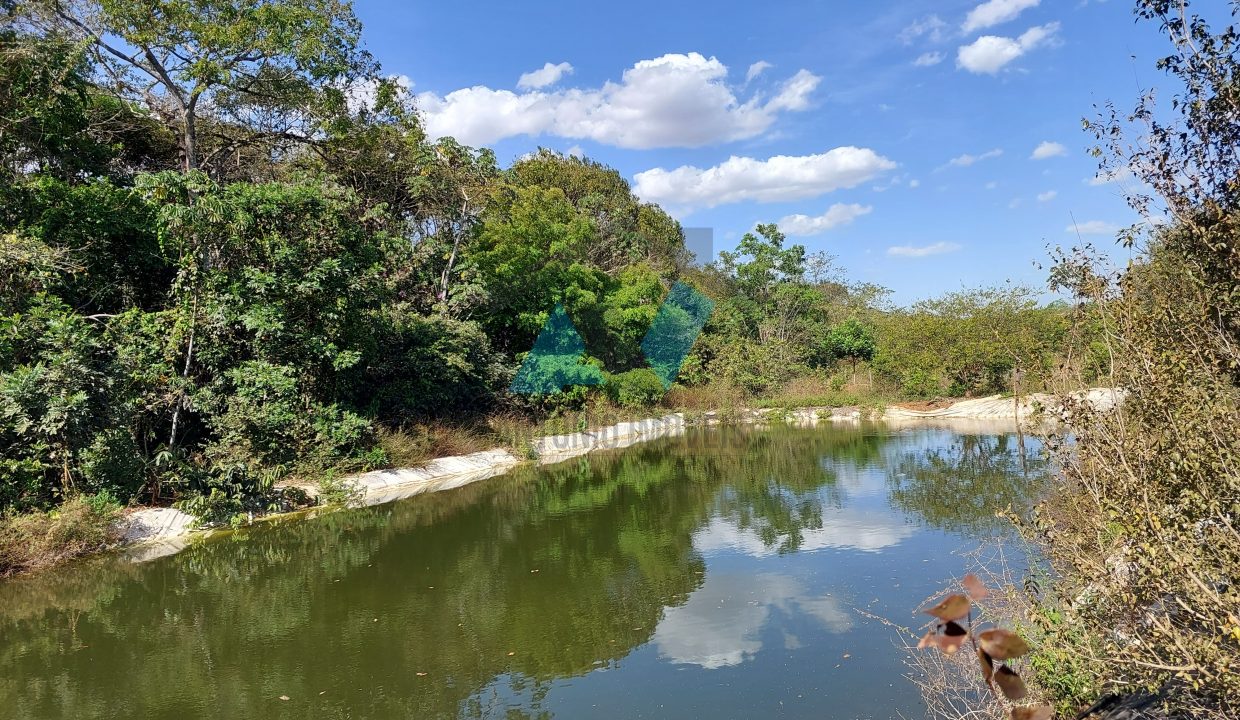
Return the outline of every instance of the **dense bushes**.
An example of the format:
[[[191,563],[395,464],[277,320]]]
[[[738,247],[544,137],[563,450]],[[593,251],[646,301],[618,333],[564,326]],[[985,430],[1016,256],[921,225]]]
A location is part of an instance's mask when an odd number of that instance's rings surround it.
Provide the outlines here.
[[[665,388],[659,376],[652,370],[645,368],[633,370],[608,376],[603,388],[611,402],[623,408],[633,409],[653,406],[664,396]]]

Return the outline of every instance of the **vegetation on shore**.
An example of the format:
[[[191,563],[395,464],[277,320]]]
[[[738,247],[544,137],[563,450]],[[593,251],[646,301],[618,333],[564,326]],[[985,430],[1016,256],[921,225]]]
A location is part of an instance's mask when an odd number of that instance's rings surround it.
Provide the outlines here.
[[[290,482],[403,463],[501,441],[524,426],[551,421],[572,430],[606,409],[637,415],[656,405],[746,404],[859,402],[858,390],[888,399],[1004,390],[1018,364],[1038,383],[1062,359],[1069,309],[1039,304],[1034,291],[1012,287],[956,294],[903,309],[890,306],[885,288],[850,282],[826,255],[813,255],[764,224],[708,265],[689,257],[680,225],[660,208],[637,199],[620,173],[587,159],[540,151],[501,169],[490,151],[426,137],[408,91],[388,78],[360,45],[360,27],[348,5],[330,0],[206,3],[187,0],[151,23],[133,23],[146,6],[133,1],[69,4],[42,0],[5,6],[0,37],[0,499],[1,513],[45,512],[79,496],[108,494],[123,504],[177,504],[212,522],[226,522],[297,503],[282,487]],[[585,345],[579,361],[602,370],[604,384],[527,398],[507,390],[554,308],[563,307]],[[714,301],[715,310],[668,394],[648,366],[640,345],[672,284],[683,281]]]
[[[1180,2],[1137,0],[1138,21],[1156,23],[1171,41],[1172,52],[1158,63],[1176,87],[1170,105],[1155,107],[1153,93],[1144,94],[1130,113],[1107,106],[1086,126],[1097,138],[1102,175],[1135,177],[1126,198],[1145,220],[1122,234],[1124,244],[1139,251],[1126,268],[1116,271],[1092,247],[1063,252],[1051,272],[1052,286],[1073,293],[1081,310],[1077,323],[1128,398],[1115,412],[1096,412],[1065,395],[1065,423],[1046,440],[1061,472],[1034,516],[1020,522],[1046,562],[1022,591],[1009,589],[1006,611],[1030,637],[1032,677],[1042,697],[1055,702],[1060,717],[1119,718],[1233,718],[1240,714],[1240,399],[1240,191],[1240,106],[1235,79],[1240,75],[1240,30],[1233,25],[1218,28]],[[983,700],[965,704],[941,703],[955,717],[1006,717],[1004,708]],[[1071,389],[1081,378],[1069,370],[1062,380]]]

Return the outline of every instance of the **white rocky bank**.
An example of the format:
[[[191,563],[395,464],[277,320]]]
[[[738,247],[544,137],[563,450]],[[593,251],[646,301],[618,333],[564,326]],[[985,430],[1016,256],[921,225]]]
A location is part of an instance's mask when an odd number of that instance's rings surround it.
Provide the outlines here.
[[[347,478],[357,486],[364,505],[376,505],[425,493],[452,489],[502,474],[530,460],[517,457],[510,450],[498,448],[471,454],[437,459],[421,467],[372,471]],[[530,445],[533,461],[541,465],[553,464],[596,451],[623,448],[651,440],[683,434],[689,425],[684,413],[672,413],[661,417],[625,422],[594,430],[538,438]],[[923,411],[894,407],[873,418],[898,424],[936,422],[970,425],[998,421],[1010,424],[1014,420],[1024,420],[1039,410],[1057,411],[1059,404],[1051,395],[1030,395],[1018,404],[1012,397],[995,396],[961,401],[947,407]],[[126,515],[122,534],[128,556],[138,562],[178,552],[197,536],[205,536],[213,531],[196,529],[194,517],[172,508],[142,508]],[[754,424],[768,421],[779,414],[786,423],[809,428],[824,423],[861,421],[862,413],[858,408],[818,408],[788,410],[741,410],[726,419],[730,422]],[[1078,394],[1077,398],[1100,410],[1109,410],[1123,400],[1123,391],[1108,389],[1093,389]],[[693,425],[713,425],[721,423],[721,413],[709,412],[698,417]]]

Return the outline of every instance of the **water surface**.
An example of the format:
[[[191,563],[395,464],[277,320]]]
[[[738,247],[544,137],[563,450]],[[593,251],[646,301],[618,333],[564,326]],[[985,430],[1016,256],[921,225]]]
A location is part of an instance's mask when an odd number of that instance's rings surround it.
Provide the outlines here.
[[[992,432],[837,425],[820,429],[736,428],[690,431],[687,435],[374,508],[340,512],[216,538],[171,557],[135,564],[116,557],[91,560],[60,571],[0,583],[0,715],[16,718],[884,718],[924,714],[892,629],[870,615],[913,625],[915,607],[968,565],[966,554],[984,540],[1007,537],[1008,528],[995,511],[1027,504],[1037,491],[1041,470],[1023,468],[1015,436]]]

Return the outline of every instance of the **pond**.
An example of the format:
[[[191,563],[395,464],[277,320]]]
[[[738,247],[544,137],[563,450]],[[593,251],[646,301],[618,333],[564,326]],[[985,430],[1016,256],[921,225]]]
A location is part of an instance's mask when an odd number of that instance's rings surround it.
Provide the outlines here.
[[[985,430],[843,425],[816,429],[735,427],[705,430],[539,469],[531,468],[448,492],[262,527],[209,540],[176,555],[138,564],[115,555],[0,584],[0,712],[10,718],[881,718],[923,716],[920,698],[906,673],[899,633],[875,617],[918,627],[917,606],[969,567],[968,553],[983,543],[1010,542],[1010,525],[995,512],[1032,502],[1045,471],[1032,441],[1023,460],[1015,434]]]

